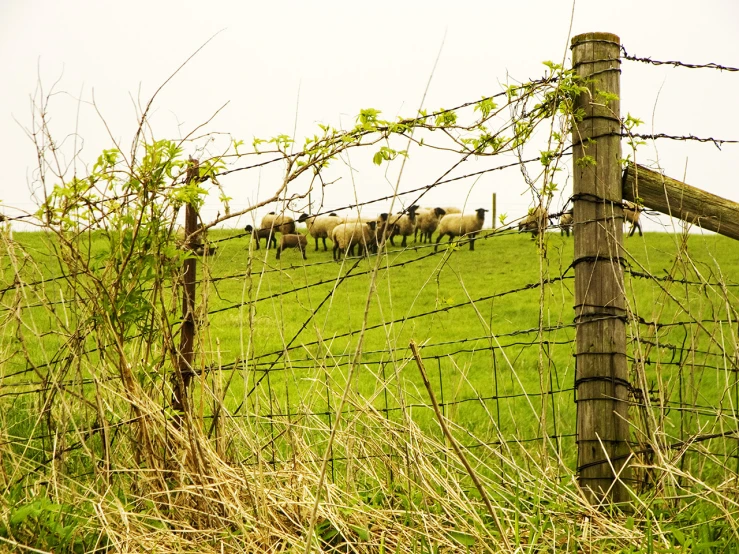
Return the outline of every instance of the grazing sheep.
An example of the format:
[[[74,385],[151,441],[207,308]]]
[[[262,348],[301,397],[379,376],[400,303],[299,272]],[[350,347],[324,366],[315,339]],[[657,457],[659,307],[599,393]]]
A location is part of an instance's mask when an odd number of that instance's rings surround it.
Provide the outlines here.
[[[639,206],[631,202],[625,200],[623,201],[624,209],[624,223],[629,222],[631,225],[630,231],[628,235],[629,237],[633,235],[637,228],[639,232],[639,236],[643,236],[642,229],[639,221],[639,217],[642,210]]]
[[[431,242],[433,232],[435,232],[439,224],[441,218],[446,215],[446,211],[442,208],[436,207],[438,208],[419,208],[416,212],[416,227],[414,239],[417,242],[419,231],[421,234],[421,239],[422,243]]]
[[[395,215],[383,214],[378,219],[387,220],[387,224],[393,226],[389,234],[391,245],[395,246],[394,241],[394,236],[401,235],[403,238],[401,244],[402,248],[407,246],[407,237],[415,232],[416,224],[416,211],[419,206],[413,205],[406,210],[407,213],[400,213]]]
[[[485,213],[489,210],[482,208],[478,208],[475,214],[461,215],[463,214],[447,214],[442,217],[438,227],[439,235],[436,240],[435,251],[438,251],[438,244],[445,235],[449,235],[449,243],[454,237],[470,235],[470,251],[474,250],[475,237],[482,228],[484,223]]]
[[[216,247],[209,244],[204,232],[198,231],[191,236],[189,244],[185,242],[186,237],[184,228],[180,226],[176,230],[176,242],[179,248],[184,249],[188,249],[193,252],[196,256],[206,256],[213,255],[216,251]]]
[[[574,219],[572,209],[567,212],[563,213],[560,217],[560,232],[562,236],[566,233],[567,237],[569,237],[573,226]]]
[[[283,234],[280,239],[280,242],[276,250],[276,259],[279,260],[282,251],[288,248],[297,248],[302,254],[303,259],[306,260],[306,252],[308,240],[305,235],[299,233],[295,234]]]
[[[376,222],[372,221],[367,223],[357,222],[339,224],[334,228],[332,233],[333,249],[333,259],[338,260],[340,251],[353,257],[354,253],[354,246],[359,244],[359,248],[364,249],[365,256],[369,254],[373,242],[376,242],[376,237],[372,235],[376,228]]]
[[[536,208],[531,208],[525,218],[518,223],[518,231],[521,232],[525,231],[532,233],[532,239],[534,239],[541,233],[545,231],[548,225],[548,215],[545,209],[541,206],[537,206]]]
[[[283,215],[276,215],[275,212],[271,212],[264,216],[260,225],[260,229],[264,229],[267,230],[272,229],[274,233],[289,234],[294,234],[296,231],[295,221],[291,217]]]
[[[343,220],[333,212],[327,216],[309,216],[306,214],[301,214],[297,222],[305,222],[310,234],[315,240],[315,250],[318,251],[319,247],[319,237],[323,240],[324,251],[327,251],[326,239],[331,237],[333,229]]]
[[[254,229],[250,224],[245,227],[245,233],[250,233],[253,239],[256,239],[256,249],[259,250],[260,248],[260,241],[263,237],[266,242],[266,248],[268,249],[272,246],[277,247],[277,242],[273,232],[270,228]]]

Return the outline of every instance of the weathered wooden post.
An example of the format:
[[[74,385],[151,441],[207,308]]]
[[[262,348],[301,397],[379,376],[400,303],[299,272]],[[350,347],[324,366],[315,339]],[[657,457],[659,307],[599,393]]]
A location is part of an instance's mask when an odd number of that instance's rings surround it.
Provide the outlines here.
[[[195,305],[197,261],[193,255],[184,260],[183,269],[183,294],[182,309],[183,319],[180,334],[180,345],[178,353],[178,362],[174,379],[174,388],[172,400],[172,407],[179,412],[185,412],[189,404],[188,391],[193,374],[193,369],[195,330]],[[198,214],[194,206],[188,203],[186,207],[185,222],[185,241],[184,248],[189,251],[194,250],[193,246],[197,243],[198,219]],[[187,183],[191,183],[199,177],[199,162],[191,158],[186,177]]]
[[[575,110],[582,110],[584,117],[573,130],[574,214],[575,317],[576,329],[576,373],[578,470],[580,486],[591,503],[622,503],[629,500],[629,493],[622,480],[628,480],[628,469],[624,466],[629,450],[628,398],[629,390],[625,326],[626,317],[622,260],[623,219],[621,175],[620,120],[620,38],[610,33],[586,33],[572,38],[573,68],[589,91],[581,93],[575,103]]]

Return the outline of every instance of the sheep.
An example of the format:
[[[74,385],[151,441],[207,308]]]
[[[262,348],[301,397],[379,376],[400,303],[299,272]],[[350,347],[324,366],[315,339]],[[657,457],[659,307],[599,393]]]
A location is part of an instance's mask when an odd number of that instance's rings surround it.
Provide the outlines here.
[[[308,240],[306,236],[297,232],[296,234],[284,234],[281,236],[279,245],[276,250],[276,259],[279,260],[282,251],[288,248],[297,248],[301,253],[304,260],[306,259],[306,252]]]
[[[184,250],[186,249],[191,251],[198,257],[213,255],[216,251],[216,247],[209,244],[205,233],[199,230],[192,234],[187,242],[186,241],[185,229],[180,226],[175,230],[177,247]]]
[[[268,249],[272,246],[277,247],[277,242],[273,232],[270,228],[255,229],[250,225],[245,226],[245,232],[251,234],[253,239],[256,238],[256,249],[259,250],[260,248],[260,241],[262,238],[266,239],[266,248]]]
[[[332,233],[333,249],[333,259],[338,260],[340,251],[352,256],[354,255],[354,246],[359,244],[359,248],[363,248],[365,255],[369,254],[372,244],[377,239],[372,235],[376,228],[376,222],[372,221],[367,223],[357,222],[339,224],[334,228]]]
[[[417,242],[418,234],[420,231],[423,244],[426,242],[431,242],[431,238],[433,233],[437,228],[441,219],[446,213],[445,209],[437,207],[438,208],[421,208],[416,211],[416,227],[414,240]]]
[[[623,202],[624,210],[623,208],[624,216],[624,223],[629,222],[631,225],[630,231],[628,235],[629,237],[633,235],[636,228],[639,232],[639,236],[643,236],[642,229],[639,220],[639,216],[642,209],[637,205],[631,202],[624,200]]]
[[[289,234],[294,234],[296,231],[295,221],[291,217],[283,215],[276,215],[275,212],[271,212],[264,216],[260,224],[260,229],[272,229],[274,233]]]
[[[333,212],[327,216],[309,216],[306,214],[301,214],[297,222],[305,222],[310,234],[315,240],[315,250],[318,251],[319,247],[319,237],[323,240],[324,251],[327,251],[326,239],[331,237],[333,229],[343,220]]]
[[[413,205],[406,209],[407,213],[400,213],[395,215],[381,214],[380,218],[388,220],[386,224],[394,226],[389,234],[391,245],[395,246],[394,238],[397,234],[403,237],[401,244],[402,248],[407,246],[407,237],[415,232],[416,224],[416,211],[419,206]]]
[[[484,223],[485,213],[489,210],[482,208],[478,208],[475,214],[461,215],[463,214],[449,214],[442,216],[438,229],[439,234],[436,241],[435,252],[438,250],[438,244],[445,235],[449,235],[449,243],[455,236],[470,236],[470,251],[474,250],[475,237],[482,228]]]
[[[454,207],[453,207],[446,207],[442,209],[444,210],[446,214],[459,214],[463,212],[458,208]]]
[[[536,208],[531,208],[527,216],[520,221],[518,225],[518,231],[521,232],[525,231],[532,233],[532,239],[534,239],[548,227],[548,215],[545,209],[541,206],[537,206]]]
[[[573,226],[573,213],[571,209],[560,216],[560,234],[564,236],[565,232],[568,238]]]

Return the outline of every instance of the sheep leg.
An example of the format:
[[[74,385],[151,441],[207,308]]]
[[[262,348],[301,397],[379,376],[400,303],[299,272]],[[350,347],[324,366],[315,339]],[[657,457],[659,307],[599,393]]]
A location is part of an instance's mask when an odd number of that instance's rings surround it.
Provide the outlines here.
[[[407,235],[403,235],[403,238],[401,243],[401,247],[406,247],[407,245]]]
[[[470,251],[474,251],[474,247],[475,241],[476,233],[470,235]]]
[[[319,241],[318,237],[315,237],[315,251],[318,251],[319,249]],[[325,243],[325,237],[324,240],[324,250],[326,246]]]
[[[327,250],[326,239],[326,237],[323,237],[322,239],[324,248],[324,252],[328,251]],[[315,249],[318,250],[318,248]]]
[[[300,252],[301,250],[302,257],[305,261],[307,258],[306,259],[306,254],[307,244],[306,247],[299,246]]]
[[[281,249],[280,247],[276,247],[276,260],[279,260],[280,258]]]
[[[435,245],[434,252],[437,252],[438,250],[438,245],[441,240],[443,236],[443,235],[440,234],[437,238]]]

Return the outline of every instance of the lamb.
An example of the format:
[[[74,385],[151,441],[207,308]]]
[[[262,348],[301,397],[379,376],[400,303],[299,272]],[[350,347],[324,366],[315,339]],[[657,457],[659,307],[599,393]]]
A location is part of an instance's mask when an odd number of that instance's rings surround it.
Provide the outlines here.
[[[463,214],[447,214],[442,217],[438,229],[439,235],[436,240],[435,253],[438,249],[438,244],[445,235],[449,235],[449,243],[454,237],[470,235],[470,251],[474,250],[475,237],[482,228],[484,223],[485,213],[489,210],[482,208],[478,208],[475,214],[461,215]]]
[[[306,236],[297,232],[296,234],[284,234],[281,236],[279,245],[276,250],[276,260],[280,259],[281,252],[288,248],[297,248],[301,253],[304,260],[306,259],[306,252],[308,240]]]
[[[422,243],[429,242],[430,244],[433,232],[435,232],[439,224],[440,220],[446,213],[445,209],[437,207],[438,208],[421,208],[416,211],[416,227],[414,240],[417,242],[419,231],[421,234]]]
[[[340,251],[352,256],[354,255],[354,246],[359,244],[359,248],[363,248],[365,255],[369,254],[372,243],[377,239],[372,235],[376,228],[376,223],[373,221],[368,223],[356,222],[339,224],[334,228],[332,233],[333,249],[333,259],[338,260]]]
[[[629,237],[633,235],[637,228],[639,232],[639,236],[643,236],[642,229],[639,220],[639,216],[642,210],[639,206],[631,202],[625,200],[623,201],[624,209],[624,223],[629,222],[631,225],[630,231],[628,235]]]
[[[545,231],[548,225],[548,215],[544,207],[538,206],[535,208],[530,209],[526,217],[521,220],[518,225],[518,231],[521,232],[526,231],[532,233],[532,239],[534,239],[541,233]]]
[[[259,250],[260,248],[260,241],[262,238],[266,239],[266,248],[269,249],[273,244],[276,249],[277,245],[276,238],[273,233],[271,229],[267,228],[258,229],[254,229],[250,224],[245,227],[245,232],[251,234],[252,238],[256,238],[256,249]]]
[[[393,226],[389,234],[391,245],[395,246],[394,238],[397,234],[403,237],[401,244],[402,248],[407,246],[407,237],[415,232],[416,225],[416,211],[419,206],[413,205],[407,209],[407,213],[402,213],[394,215],[385,214],[381,214],[380,219],[387,220],[387,224]]]
[[[327,251],[326,239],[331,237],[333,229],[342,222],[342,219],[333,212],[327,216],[309,216],[306,214],[301,214],[297,222],[305,222],[310,234],[315,240],[315,250],[318,251],[319,247],[319,237],[323,240],[324,251]]]
[[[296,231],[296,226],[293,218],[283,215],[276,215],[275,212],[271,212],[264,216],[259,227],[266,230],[272,229],[274,233],[289,234],[294,234]]]
[[[560,234],[564,236],[565,232],[568,238],[572,229],[574,220],[573,215],[573,211],[569,210],[560,216]]]

